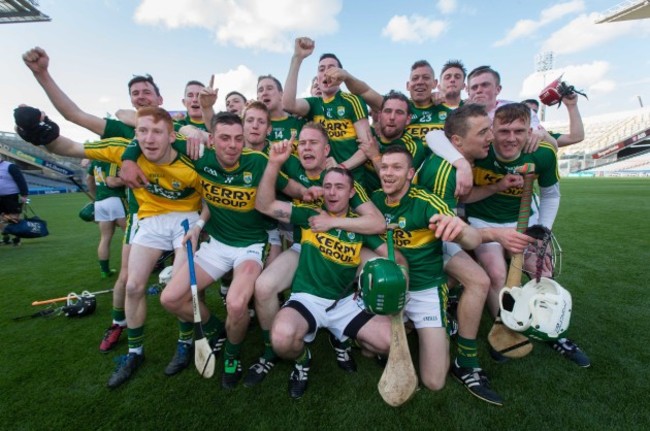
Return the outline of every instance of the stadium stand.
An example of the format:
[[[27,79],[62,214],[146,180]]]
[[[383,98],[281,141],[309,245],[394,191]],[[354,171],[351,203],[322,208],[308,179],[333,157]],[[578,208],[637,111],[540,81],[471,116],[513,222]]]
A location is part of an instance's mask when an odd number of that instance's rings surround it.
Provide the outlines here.
[[[643,146],[648,145],[648,138],[650,138],[650,108],[642,108],[634,110],[582,118],[585,129],[585,139],[580,143],[559,149],[558,153],[560,161],[560,174],[565,175],[578,171],[590,169],[598,166],[611,163],[619,159],[619,156],[626,156],[630,155],[629,149],[635,147],[642,151]],[[568,133],[568,122],[549,122],[544,124],[547,130],[558,133]],[[627,150],[621,154],[621,150]]]
[[[57,156],[25,142],[14,133],[0,132],[0,153],[5,157],[20,167],[25,175],[31,194],[77,192],[78,188],[67,178],[71,177],[80,184],[84,184],[85,173],[79,164],[79,160],[75,159]]]
[[[587,175],[602,176],[650,176],[650,151],[646,151],[641,154],[628,157],[620,160],[583,171],[582,173]]]

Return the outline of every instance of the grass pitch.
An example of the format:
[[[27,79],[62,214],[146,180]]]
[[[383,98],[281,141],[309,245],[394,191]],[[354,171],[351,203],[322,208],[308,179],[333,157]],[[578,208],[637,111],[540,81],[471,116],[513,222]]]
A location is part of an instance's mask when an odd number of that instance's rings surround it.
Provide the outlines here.
[[[375,388],[382,371],[372,360],[355,353],[359,371],[351,376],[338,369],[325,336],[320,334],[312,349],[314,357],[308,390],[302,400],[293,401],[287,396],[288,363],[279,363],[260,387],[223,390],[220,386],[220,369],[211,380],[202,379],[193,368],[169,378],[162,371],[175,350],[176,321],[161,308],[156,295],[149,296],[145,348],[146,361],[131,381],[114,391],[105,386],[114,365],[113,358],[126,351],[125,335],[116,352],[102,355],[97,349],[105,327],[110,323],[111,294],[99,295],[96,313],[80,319],[57,317],[12,321],[14,317],[31,314],[44,307],[31,307],[31,301],[64,296],[69,292],[96,291],[112,288],[112,281],[100,279],[96,259],[97,227],[76,217],[86,198],[82,194],[32,197],[34,209],[49,223],[50,237],[23,241],[22,247],[0,246],[0,327],[3,349],[0,358],[0,429],[12,430],[93,429],[111,430],[152,429],[227,429],[244,430],[368,428],[385,430],[436,429],[536,430],[541,429],[646,429],[650,419],[646,400],[649,360],[647,315],[650,302],[647,289],[650,231],[650,181],[643,179],[566,179],[562,181],[562,202],[555,230],[564,251],[563,268],[558,281],[572,292],[574,305],[570,335],[591,356],[592,368],[580,369],[539,342],[529,357],[500,365],[491,361],[485,348],[489,321],[484,319],[480,334],[480,361],[490,376],[493,388],[506,399],[504,408],[491,406],[475,398],[450,377],[444,390],[435,393],[422,388],[404,407],[392,408],[384,403]],[[243,349],[244,368],[261,352],[261,335],[256,325],[250,331]],[[208,289],[207,301],[224,318],[224,311],[216,289]],[[119,267],[120,234],[116,236],[112,249],[112,267]],[[412,350],[417,348],[415,339],[411,337]]]

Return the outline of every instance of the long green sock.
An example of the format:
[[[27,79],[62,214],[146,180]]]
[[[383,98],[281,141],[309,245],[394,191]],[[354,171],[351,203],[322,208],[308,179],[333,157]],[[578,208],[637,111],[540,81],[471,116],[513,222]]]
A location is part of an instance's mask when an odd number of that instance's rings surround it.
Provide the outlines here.
[[[223,322],[214,314],[210,314],[210,316],[208,320],[203,326],[204,331],[206,338],[211,339],[215,337],[223,330],[224,326]]]
[[[241,346],[241,342],[240,344],[234,344],[232,343],[228,340],[226,340],[225,345],[224,354],[224,358],[225,360],[232,359],[236,359],[240,357]]]
[[[194,332],[193,327],[193,322],[185,322],[180,320],[178,321],[179,331],[179,336],[178,340],[184,342],[192,344]]]
[[[263,339],[264,343],[264,349],[263,358],[267,360],[273,360],[277,358],[277,356],[272,347],[270,336],[270,330],[262,330]]]
[[[457,343],[457,355],[456,359],[459,366],[461,367],[474,368],[478,368],[480,367],[478,359],[477,343],[476,339],[468,339],[458,336]]]
[[[114,324],[118,324],[121,326],[126,326],[126,318],[124,310],[124,308],[120,308],[114,307],[112,309],[112,316],[113,322]]]
[[[127,328],[128,344],[130,354],[132,352],[139,354],[143,354],[144,329],[144,325],[136,328]]]
[[[309,349],[306,345],[304,349],[304,350],[296,360],[296,364],[303,366],[308,366],[310,362],[311,358],[311,354]]]
[[[100,268],[102,272],[108,273],[110,272],[109,261],[110,260],[99,260],[99,262]]]

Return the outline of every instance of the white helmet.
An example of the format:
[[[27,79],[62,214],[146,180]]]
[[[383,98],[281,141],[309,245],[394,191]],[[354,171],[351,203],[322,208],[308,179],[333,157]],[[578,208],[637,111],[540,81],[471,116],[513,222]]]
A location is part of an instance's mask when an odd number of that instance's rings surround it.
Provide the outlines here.
[[[159,274],[159,284],[163,286],[164,286],[171,280],[172,276],[173,266],[166,266]]]
[[[570,293],[555,281],[542,276],[539,281],[531,280],[522,287],[503,288],[500,293],[499,300],[502,321],[509,328],[532,338],[547,341],[553,340],[563,337],[569,326],[572,307],[572,301]]]

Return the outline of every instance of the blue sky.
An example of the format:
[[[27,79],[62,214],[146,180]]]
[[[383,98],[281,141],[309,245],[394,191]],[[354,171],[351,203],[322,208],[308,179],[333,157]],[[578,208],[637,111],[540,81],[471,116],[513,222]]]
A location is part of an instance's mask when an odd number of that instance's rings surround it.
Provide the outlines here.
[[[647,107],[650,102],[647,48],[650,31],[650,20],[611,24],[593,24],[599,14],[616,5],[619,0],[560,0],[555,2],[523,0],[481,1],[435,0],[389,1],[335,0],[149,0],[40,0],[40,9],[52,18],[50,23],[0,24],[2,95],[0,99],[0,131],[13,130],[12,110],[19,102],[43,108],[53,119],[62,121],[22,61],[21,54],[34,46],[41,46],[51,55],[50,71],[58,83],[81,108],[101,116],[130,106],[126,84],[133,74],[151,73],[160,87],[168,110],[180,110],[184,84],[194,78],[206,83],[212,73],[216,73],[221,102],[226,93],[234,89],[254,97],[257,75],[272,73],[284,83],[295,36],[309,36],[316,40],[316,53],[302,64],[298,87],[306,91],[321,52],[335,52],[345,68],[383,93],[391,89],[404,90],[411,63],[422,58],[431,62],[437,75],[442,64],[449,59],[461,59],[469,69],[488,63],[501,72],[503,88],[500,98],[516,100],[536,96],[543,87],[543,77],[535,71],[535,54],[554,51],[554,70],[547,73],[547,82],[564,73],[564,80],[587,92],[589,99],[579,101],[584,116],[589,116],[639,108],[638,95]],[[64,123],[62,132],[79,140],[94,138],[92,134]],[[548,109],[547,120],[561,120],[564,110]]]

